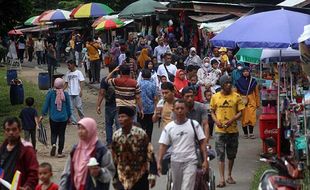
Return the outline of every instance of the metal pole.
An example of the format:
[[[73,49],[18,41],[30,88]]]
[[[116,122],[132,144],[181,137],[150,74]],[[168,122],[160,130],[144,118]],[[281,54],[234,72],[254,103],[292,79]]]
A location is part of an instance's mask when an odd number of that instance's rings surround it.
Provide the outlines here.
[[[277,88],[278,92],[277,105],[277,128],[278,133],[277,138],[278,136],[277,141],[277,153],[279,159],[281,155],[281,139],[280,141],[281,135],[281,122],[280,105],[280,93],[281,77],[281,67],[282,63],[281,62],[282,51],[280,48],[280,59],[278,63],[278,78],[279,76],[278,83],[278,90]]]

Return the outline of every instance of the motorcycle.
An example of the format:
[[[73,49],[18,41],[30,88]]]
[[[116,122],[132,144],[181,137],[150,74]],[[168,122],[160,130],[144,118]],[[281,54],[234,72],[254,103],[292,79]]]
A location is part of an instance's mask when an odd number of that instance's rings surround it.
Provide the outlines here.
[[[301,180],[303,177],[303,164],[302,162],[296,163],[287,157],[283,157],[279,158],[275,155],[276,156],[270,156],[262,155],[260,159],[260,161],[262,161],[268,163],[272,168],[273,169],[266,170],[261,177],[259,185],[258,190],[300,190],[302,189],[302,185]],[[272,137],[264,140],[268,147],[275,147],[276,145],[275,141]]]

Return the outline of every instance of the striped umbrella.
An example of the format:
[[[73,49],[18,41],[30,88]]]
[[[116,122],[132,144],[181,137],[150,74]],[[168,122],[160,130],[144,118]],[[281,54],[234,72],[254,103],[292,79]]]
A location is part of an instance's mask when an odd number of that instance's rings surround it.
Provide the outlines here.
[[[69,16],[71,12],[69,11],[58,9],[54,10],[50,10],[43,13],[41,13],[45,15],[41,15],[39,19],[40,22],[59,22],[66,21],[70,19],[70,16]]]
[[[88,3],[86,4],[82,4],[77,7],[71,12],[70,17],[75,18],[89,18],[102,16],[110,14],[114,12],[111,8],[104,4],[98,3]]]
[[[124,24],[124,22],[119,19],[106,19],[108,20],[104,20],[98,23],[95,29],[96,30],[109,30],[119,28],[123,26]]]
[[[36,25],[40,25],[39,20],[38,21],[39,16],[34,16],[32,17],[31,17],[24,22],[24,25],[29,25],[27,26]]]

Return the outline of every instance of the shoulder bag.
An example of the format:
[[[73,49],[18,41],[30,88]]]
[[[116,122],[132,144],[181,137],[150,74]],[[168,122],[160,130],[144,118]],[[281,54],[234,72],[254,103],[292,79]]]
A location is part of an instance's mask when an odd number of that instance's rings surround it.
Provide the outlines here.
[[[250,79],[250,80],[247,90],[246,96],[242,96],[242,101],[244,104],[245,105],[249,104],[248,103],[248,97],[249,91],[251,84],[252,80],[252,76]]]
[[[169,80],[170,82],[174,82],[174,80],[175,76],[171,73],[169,72],[165,64],[163,63],[166,71],[168,75]]]

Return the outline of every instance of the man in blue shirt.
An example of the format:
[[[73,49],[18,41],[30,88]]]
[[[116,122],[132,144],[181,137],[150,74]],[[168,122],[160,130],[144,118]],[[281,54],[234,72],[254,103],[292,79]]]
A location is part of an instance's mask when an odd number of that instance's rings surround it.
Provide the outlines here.
[[[155,81],[151,80],[151,71],[147,69],[143,69],[145,70],[142,70],[142,79],[139,84],[141,91],[142,104],[144,113],[144,115],[142,118],[139,114],[138,121],[146,132],[148,136],[150,141],[151,141],[153,128],[152,115],[153,117],[154,112],[157,102],[157,94],[156,85]]]

